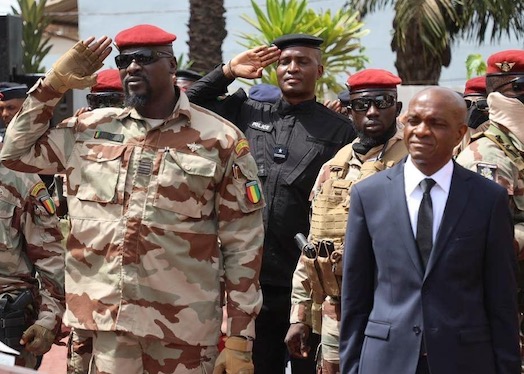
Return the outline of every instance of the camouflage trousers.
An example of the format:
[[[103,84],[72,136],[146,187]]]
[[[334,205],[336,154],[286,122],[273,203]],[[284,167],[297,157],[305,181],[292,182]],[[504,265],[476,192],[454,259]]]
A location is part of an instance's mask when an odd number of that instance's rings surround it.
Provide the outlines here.
[[[321,369],[318,373],[325,374],[340,374],[339,359],[339,344],[340,304],[338,301],[328,297],[324,302],[322,306],[322,318],[321,341]]]
[[[93,332],[86,330],[80,330],[72,328],[69,335],[67,351],[67,374],[89,374],[89,366],[92,355],[92,340]]]
[[[217,346],[199,346],[179,345],[155,339],[139,337],[127,332],[99,331],[92,331],[92,355],[87,373],[92,374],[120,373],[137,374],[211,374],[218,354]],[[76,330],[79,336],[88,337],[84,330]]]

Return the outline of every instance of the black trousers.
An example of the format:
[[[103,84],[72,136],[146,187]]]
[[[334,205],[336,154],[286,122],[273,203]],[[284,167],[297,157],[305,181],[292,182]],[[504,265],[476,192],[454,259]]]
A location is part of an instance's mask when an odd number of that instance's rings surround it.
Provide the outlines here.
[[[255,370],[255,374],[284,374],[286,365],[289,358],[284,340],[289,327],[289,316],[291,303],[290,298],[291,292],[290,288],[280,287],[262,286],[263,298],[263,305],[260,313],[255,321],[256,331],[256,337],[253,348],[253,359]],[[317,334],[310,334],[309,343],[311,348],[310,353],[307,359],[299,359],[291,358],[291,366],[293,374],[315,374],[315,356],[320,338]]]

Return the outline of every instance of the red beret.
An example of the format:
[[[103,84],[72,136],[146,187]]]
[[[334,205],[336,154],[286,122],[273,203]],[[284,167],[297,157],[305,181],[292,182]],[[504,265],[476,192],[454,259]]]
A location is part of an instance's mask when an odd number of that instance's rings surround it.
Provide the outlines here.
[[[97,73],[97,81],[95,85],[91,88],[91,92],[104,92],[111,91],[122,92],[123,88],[120,77],[119,70],[117,69],[107,69]]]
[[[397,76],[386,70],[380,69],[365,69],[350,76],[347,80],[347,85],[350,93],[354,93],[360,91],[372,89],[372,90],[383,89],[396,89],[396,86],[402,83],[402,80]]]
[[[481,95],[485,96],[487,95],[486,88],[486,78],[485,76],[481,76],[479,77],[475,77],[468,80],[465,85],[464,96],[471,95]]]
[[[515,75],[524,74],[524,50],[506,50],[494,54],[489,57],[487,61],[487,75]]]
[[[119,32],[114,39],[115,44],[119,50],[129,47],[138,46],[147,46],[170,45],[176,39],[176,35],[167,32],[162,29],[152,25],[142,24]]]

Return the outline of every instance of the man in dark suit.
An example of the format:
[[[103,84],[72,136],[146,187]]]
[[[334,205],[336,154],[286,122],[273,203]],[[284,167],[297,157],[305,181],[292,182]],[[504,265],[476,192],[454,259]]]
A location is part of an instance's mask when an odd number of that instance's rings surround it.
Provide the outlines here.
[[[516,291],[516,261],[513,246],[513,226],[508,207],[508,197],[505,190],[489,180],[467,170],[452,161],[453,148],[458,144],[467,130],[465,102],[453,91],[440,87],[433,87],[420,92],[411,100],[406,118],[404,137],[409,154],[405,162],[368,178],[353,187],[345,243],[340,350],[342,373],[382,374],[387,373],[475,374],[520,373],[520,367]]]

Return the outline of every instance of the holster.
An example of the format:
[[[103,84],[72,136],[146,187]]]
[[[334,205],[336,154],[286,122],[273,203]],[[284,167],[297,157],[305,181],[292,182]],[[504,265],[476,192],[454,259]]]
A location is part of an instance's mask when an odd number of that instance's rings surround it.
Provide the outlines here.
[[[0,296],[0,341],[12,348],[18,350],[23,348],[19,343],[23,333],[34,321],[35,317],[35,312],[33,306],[33,297],[30,290],[24,290],[15,298],[8,294],[4,294]]]
[[[341,293],[341,271],[342,267],[341,264],[342,254],[340,250],[336,252],[333,241],[320,241],[317,250],[318,255],[317,259],[318,263],[318,267],[321,274],[322,284],[325,295],[335,297],[340,297]]]
[[[310,258],[302,254],[301,256],[301,260],[304,264],[310,286],[313,303],[319,304],[321,305],[326,295],[322,286],[322,275],[318,268],[319,268],[318,261],[317,262],[318,256],[314,258]]]

